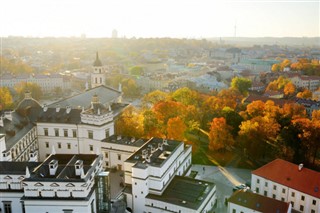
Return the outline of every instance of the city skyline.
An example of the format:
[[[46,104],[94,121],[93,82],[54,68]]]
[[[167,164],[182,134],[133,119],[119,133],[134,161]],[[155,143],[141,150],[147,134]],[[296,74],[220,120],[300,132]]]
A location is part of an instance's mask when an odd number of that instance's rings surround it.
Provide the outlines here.
[[[73,0],[65,1],[60,0],[54,1],[48,1],[32,0],[28,1],[15,0],[2,3],[0,14],[1,21],[0,36],[64,37],[85,35],[89,37],[111,37],[112,30],[117,29],[119,37],[166,37],[189,38],[228,37],[316,37],[320,35],[319,23],[320,1],[312,1],[282,0],[278,1],[270,0],[225,1],[193,0],[185,1],[175,0],[154,1],[140,0],[135,1],[121,0],[117,1],[85,0],[77,1]]]

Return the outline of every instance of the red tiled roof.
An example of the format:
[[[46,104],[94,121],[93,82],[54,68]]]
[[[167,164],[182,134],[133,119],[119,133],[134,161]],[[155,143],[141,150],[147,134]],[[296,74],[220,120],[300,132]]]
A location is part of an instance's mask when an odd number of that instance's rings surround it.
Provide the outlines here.
[[[271,212],[286,213],[288,212],[289,204],[290,203],[288,203],[271,198],[247,191],[242,190],[238,190],[240,191],[235,192],[229,199],[228,201],[235,204],[260,212],[267,213]]]
[[[256,175],[277,183],[307,194],[320,199],[320,173],[306,168],[302,168],[300,172],[298,166],[298,165],[289,162],[281,159],[277,159],[267,164],[252,172],[252,174]]]

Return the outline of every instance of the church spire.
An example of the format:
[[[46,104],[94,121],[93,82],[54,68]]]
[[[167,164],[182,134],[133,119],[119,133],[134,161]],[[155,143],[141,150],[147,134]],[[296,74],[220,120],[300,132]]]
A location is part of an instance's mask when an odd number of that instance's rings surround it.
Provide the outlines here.
[[[101,67],[102,65],[102,64],[99,58],[98,52],[96,52],[96,58],[94,62],[93,66],[97,67]]]

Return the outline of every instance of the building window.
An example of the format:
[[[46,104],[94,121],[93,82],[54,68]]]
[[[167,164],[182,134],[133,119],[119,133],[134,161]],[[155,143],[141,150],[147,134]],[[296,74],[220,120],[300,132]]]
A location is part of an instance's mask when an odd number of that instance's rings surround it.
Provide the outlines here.
[[[265,182],[265,187],[268,187],[268,182]]]
[[[272,197],[274,198],[272,199],[276,199],[276,195],[274,193]]]
[[[282,193],[286,193],[284,192],[286,191],[283,187],[282,192]]]
[[[58,148],[61,149],[61,143],[58,143]]]
[[[93,151],[93,145],[89,145],[90,152],[91,151]]]
[[[264,191],[264,196],[267,196],[267,191]]]
[[[59,136],[59,129],[54,128],[56,129],[54,129],[55,135],[55,136]]]
[[[88,132],[88,137],[89,139],[93,139],[93,132],[94,131],[90,130]]]
[[[73,210],[71,209],[63,209],[63,213],[73,213]]]
[[[121,160],[121,154],[118,154],[118,160]]]
[[[11,201],[3,201],[4,211],[4,213],[12,213]]]
[[[259,184],[260,183],[260,179],[257,179],[257,183]]]
[[[284,202],[286,200],[284,198],[280,198],[282,199],[280,200]]]
[[[48,128],[44,128],[44,135],[47,136],[48,136]]]
[[[256,193],[259,193],[259,189],[260,188],[256,187]]]
[[[273,189],[276,190],[277,188],[276,184],[275,186],[274,184]]]
[[[69,149],[71,149],[71,144],[69,142],[67,145],[68,150]]]
[[[293,197],[295,197],[295,192],[292,192],[291,195]]]
[[[300,211],[304,211],[304,206],[302,205],[300,205]]]
[[[291,202],[292,206],[293,209],[294,207],[294,202]]]
[[[108,158],[108,153],[106,151],[105,156],[105,158]]]
[[[236,213],[236,209],[234,209],[233,208],[232,213]]]
[[[107,168],[108,166],[109,168],[109,163],[107,162],[105,162]]]
[[[313,209],[312,208],[311,213],[315,213],[315,210]]]
[[[305,196],[302,195],[301,198],[302,202],[303,201],[305,200]]]
[[[64,137],[68,137],[68,130],[66,129],[64,129]]]
[[[312,203],[314,205],[316,205],[316,200],[313,200]]]
[[[45,142],[46,149],[47,148],[49,148],[49,142]]]
[[[107,139],[110,135],[110,131],[111,130],[107,129],[105,131],[105,136]]]
[[[77,133],[75,129],[73,129],[72,132],[74,138],[77,137]]]

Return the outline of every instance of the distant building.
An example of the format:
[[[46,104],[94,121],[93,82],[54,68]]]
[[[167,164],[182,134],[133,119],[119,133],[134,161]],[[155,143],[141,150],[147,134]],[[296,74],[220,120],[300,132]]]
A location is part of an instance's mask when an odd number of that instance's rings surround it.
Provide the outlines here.
[[[303,164],[297,165],[294,164],[281,159],[277,159],[253,171],[251,181],[251,189],[255,191],[256,193],[285,202],[290,202],[294,210],[305,213],[313,213],[320,212],[320,173],[303,167]]]
[[[113,29],[112,34],[112,38],[118,38],[118,33],[116,29]]]
[[[305,88],[311,91],[315,91],[319,88],[320,84],[320,77],[318,76],[307,76],[299,75],[295,75],[290,77],[289,78],[294,85],[298,88]]]
[[[41,74],[33,74],[29,75],[25,74],[19,75],[8,74],[4,74],[0,76],[1,80],[0,83],[0,87],[5,87],[12,88],[12,89],[18,84],[23,82],[34,83],[38,85],[41,88],[42,92],[47,93],[53,92],[56,88],[60,88],[64,91],[65,90],[69,90],[71,87],[71,82],[69,77],[67,76],[62,75],[58,74],[45,75]]]
[[[243,212],[248,213],[254,213],[258,212],[263,213],[268,213],[272,212],[277,213],[291,213],[292,207],[291,208],[291,203],[288,203],[271,198],[263,196],[259,194],[257,194],[245,189],[243,189],[235,192],[228,200],[228,213],[239,213]]]

